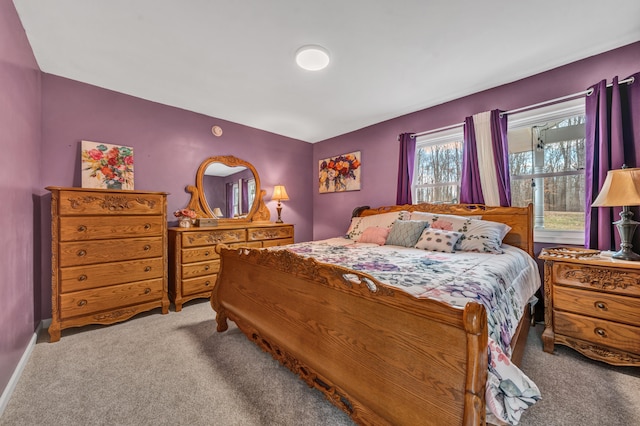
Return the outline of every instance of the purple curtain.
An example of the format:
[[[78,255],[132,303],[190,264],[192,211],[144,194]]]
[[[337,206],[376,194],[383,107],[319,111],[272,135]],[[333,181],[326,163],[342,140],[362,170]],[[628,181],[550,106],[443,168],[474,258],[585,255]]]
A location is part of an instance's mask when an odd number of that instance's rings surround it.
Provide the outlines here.
[[[507,115],[500,116],[501,110],[491,110],[490,118],[491,142],[498,188],[499,202],[500,206],[511,206],[511,199],[507,127]],[[466,117],[464,127],[463,160],[461,175],[461,188],[460,199],[461,203],[474,203],[485,204],[485,199],[482,189],[478,159],[475,129],[473,117]]]
[[[501,111],[497,110],[491,110],[491,123],[492,145],[496,169],[496,173],[498,184],[500,202],[500,206],[506,207],[511,206],[511,193],[510,182],[509,159],[507,133],[507,115],[500,116]]]
[[[412,202],[412,196],[411,194],[414,166],[416,143],[415,137],[412,137],[412,133],[403,133],[399,135],[400,149],[398,172],[397,197],[396,205],[411,204]]]
[[[242,179],[241,197],[242,203],[242,212],[243,214],[247,214],[249,209],[248,202],[248,186],[249,180],[247,179]]]
[[[614,77],[611,87],[607,87],[605,79],[590,88],[594,92],[586,98],[585,183],[585,247],[603,250],[619,250],[619,235],[613,228],[612,222],[619,220],[620,208],[592,208],[591,205],[599,193],[609,170],[621,168],[623,164],[629,167],[640,167],[640,149],[636,148],[640,141],[640,72],[631,76],[635,80],[630,84],[618,84],[618,77]],[[636,232],[632,244],[636,251],[640,246],[640,235]],[[634,220],[638,220],[640,211],[634,207]]]
[[[233,183],[227,183],[226,186],[226,208],[225,217],[232,218],[233,218]]]
[[[466,117],[464,126],[463,159],[461,173],[460,203],[475,203],[484,204],[484,200],[481,187],[479,167],[478,166],[477,147],[476,143],[473,117]]]

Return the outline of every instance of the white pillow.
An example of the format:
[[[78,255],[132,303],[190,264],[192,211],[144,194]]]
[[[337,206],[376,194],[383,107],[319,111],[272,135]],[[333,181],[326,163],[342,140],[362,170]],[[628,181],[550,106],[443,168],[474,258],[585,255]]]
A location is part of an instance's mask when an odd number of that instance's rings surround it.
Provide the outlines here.
[[[421,212],[412,212],[411,216],[412,220],[425,220],[429,222],[432,229],[440,229],[459,232],[463,234],[455,246],[455,250],[464,251],[492,253],[500,254],[504,252],[501,247],[503,238],[511,229],[508,225],[496,222],[474,219],[469,217]]]
[[[457,242],[463,234],[459,232],[443,230],[441,229],[432,229],[428,227],[424,229],[416,244],[415,248],[426,250],[444,252],[453,253]]]
[[[349,229],[347,230],[346,237],[358,242],[364,230],[370,227],[377,227],[390,229],[395,220],[402,219],[409,215],[407,211],[398,211],[396,212],[392,212],[362,217],[355,217],[351,219],[351,223]]]

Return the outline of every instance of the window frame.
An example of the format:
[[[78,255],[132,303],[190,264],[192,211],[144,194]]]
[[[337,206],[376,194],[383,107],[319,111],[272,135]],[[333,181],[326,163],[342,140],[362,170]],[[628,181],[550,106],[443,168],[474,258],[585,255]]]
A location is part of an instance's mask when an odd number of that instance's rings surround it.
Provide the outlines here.
[[[530,126],[546,121],[562,119],[581,114],[585,115],[585,100],[582,96],[581,98],[563,102],[548,106],[533,109],[521,112],[509,114],[508,125],[508,131]],[[584,231],[562,230],[552,230],[537,228],[534,227],[534,242],[543,243],[551,243],[577,245],[581,246],[584,245]],[[554,174],[554,176],[577,174],[571,170],[566,172]],[[538,174],[532,173],[531,176],[542,177],[546,174]]]

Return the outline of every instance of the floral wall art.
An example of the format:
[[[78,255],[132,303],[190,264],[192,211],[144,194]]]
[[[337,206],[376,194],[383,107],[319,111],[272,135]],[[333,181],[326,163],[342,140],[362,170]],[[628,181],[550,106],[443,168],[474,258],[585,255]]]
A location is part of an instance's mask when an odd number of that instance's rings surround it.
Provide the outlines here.
[[[327,158],[319,161],[319,193],[339,192],[360,190],[361,155],[360,150],[330,158]]]
[[[129,147],[96,142],[82,141],[81,147],[82,169],[82,188],[89,188],[118,189],[129,190],[134,190],[134,179],[133,148]]]

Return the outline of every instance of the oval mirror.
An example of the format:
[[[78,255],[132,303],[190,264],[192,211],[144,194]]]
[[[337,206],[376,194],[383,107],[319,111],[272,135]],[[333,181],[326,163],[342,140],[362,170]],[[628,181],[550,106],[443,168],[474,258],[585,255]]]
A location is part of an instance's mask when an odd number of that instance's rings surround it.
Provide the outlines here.
[[[234,222],[243,221],[269,221],[269,212],[263,201],[264,191],[261,190],[259,176],[252,164],[232,156],[217,156],[206,159],[199,167],[196,177],[196,187],[188,186],[186,190],[192,193],[192,198],[188,207],[196,211],[198,217],[213,218],[222,223],[230,221]]]

